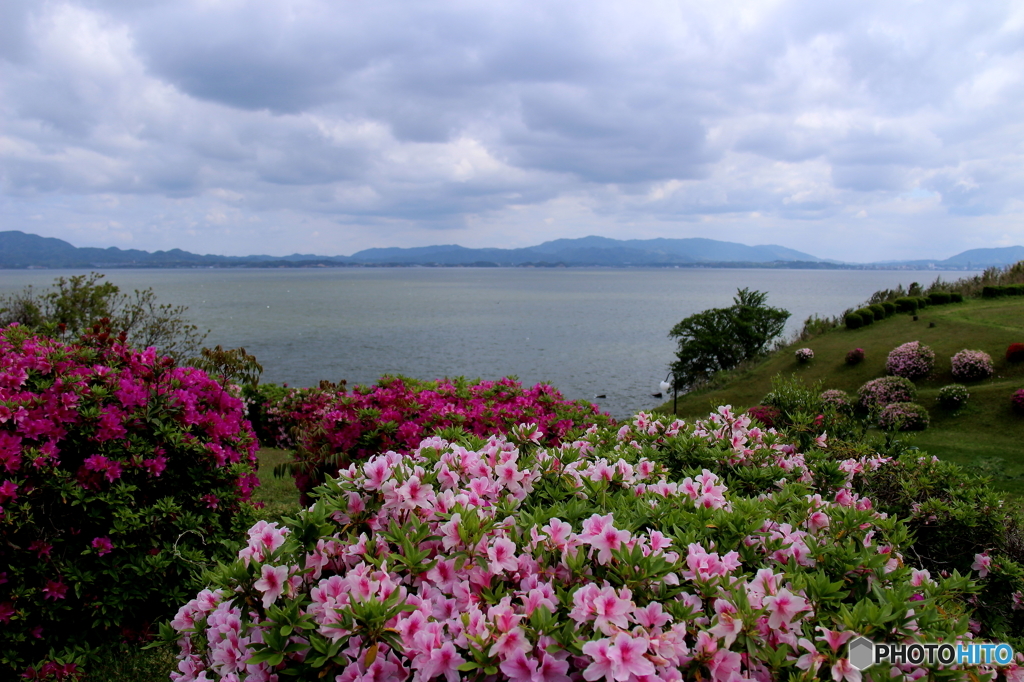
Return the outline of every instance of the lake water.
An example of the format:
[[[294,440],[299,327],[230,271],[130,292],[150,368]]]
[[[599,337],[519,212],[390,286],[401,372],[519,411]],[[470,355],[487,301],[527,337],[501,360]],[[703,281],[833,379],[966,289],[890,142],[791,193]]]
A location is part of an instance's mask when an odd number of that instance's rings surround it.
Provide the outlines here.
[[[491,379],[514,374],[525,383],[550,382],[570,398],[589,399],[617,418],[661,403],[654,397],[676,347],[666,334],[673,325],[697,311],[730,305],[738,287],[768,292],[767,304],[791,311],[786,333],[793,334],[811,314],[834,316],[865,301],[876,290],[933,281],[937,272],[902,271],[706,269],[338,268],[334,269],[284,269],[110,270],[105,277],[125,290],[153,287],[160,302],[187,306],[190,320],[209,333],[208,346],[245,347],[265,366],[264,380],[298,386],[316,385],[321,379],[370,384],[383,374],[396,373],[426,379],[458,375]],[[0,294],[12,293],[29,284],[40,287],[76,272],[0,270]],[[976,273],[941,273],[946,280]]]

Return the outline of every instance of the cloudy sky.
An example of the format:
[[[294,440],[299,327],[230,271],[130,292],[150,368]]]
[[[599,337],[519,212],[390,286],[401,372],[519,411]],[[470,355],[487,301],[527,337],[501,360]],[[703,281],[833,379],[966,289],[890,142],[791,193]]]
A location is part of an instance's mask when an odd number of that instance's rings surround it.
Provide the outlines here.
[[[155,249],[181,248],[200,253],[349,254],[367,247],[442,244],[512,247],[592,234],[618,238],[705,237],[754,244],[774,243],[845,261],[948,257],[965,249],[1024,244],[1024,2],[755,0],[745,1],[472,0],[4,0],[0,8],[0,225],[89,246]]]

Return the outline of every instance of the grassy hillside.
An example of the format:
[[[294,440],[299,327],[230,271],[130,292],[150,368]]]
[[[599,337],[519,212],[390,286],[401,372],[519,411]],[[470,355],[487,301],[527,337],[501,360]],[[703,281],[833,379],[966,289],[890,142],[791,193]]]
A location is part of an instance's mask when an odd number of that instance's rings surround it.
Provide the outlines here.
[[[931,347],[937,355],[934,375],[917,383],[920,403],[930,411],[933,423],[928,430],[912,437],[916,446],[941,458],[981,469],[993,477],[994,488],[1024,496],[1024,417],[1012,413],[1009,401],[1013,391],[1024,387],[1024,363],[1013,365],[1004,360],[1005,349],[1012,342],[1024,342],[1024,300],[1018,296],[998,299],[972,299],[963,303],[929,307],[919,312],[917,321],[904,313],[857,330],[837,329],[812,339],[787,346],[758,364],[723,375],[714,387],[678,398],[678,413],[685,417],[704,416],[715,406],[727,404],[744,409],[759,403],[770,390],[773,376],[795,374],[809,384],[821,381],[824,389],[837,388],[854,394],[865,381],[884,375],[887,352],[903,343],[917,340]],[[971,396],[965,408],[955,415],[935,405],[938,389],[955,381],[951,373],[950,356],[965,348],[985,351],[993,357],[996,373],[991,379],[967,385]],[[846,352],[857,347],[865,350],[866,360],[858,366],[845,365]],[[816,355],[809,364],[798,364],[793,354],[796,348],[810,347]],[[660,409],[671,413],[671,400]]]

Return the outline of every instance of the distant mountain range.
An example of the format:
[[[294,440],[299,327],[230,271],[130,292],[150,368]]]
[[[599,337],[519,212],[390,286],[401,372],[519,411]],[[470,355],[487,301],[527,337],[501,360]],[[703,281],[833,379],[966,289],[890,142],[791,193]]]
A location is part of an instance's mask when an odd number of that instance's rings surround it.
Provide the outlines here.
[[[1011,264],[1024,259],[1024,246],[969,250],[942,261],[931,260],[854,264],[825,260],[812,255],[777,245],[754,246],[700,238],[673,239],[619,240],[593,236],[575,239],[559,239],[520,249],[474,249],[453,245],[406,248],[372,248],[347,256],[327,256],[296,254],[281,257],[256,255],[242,257],[195,254],[178,249],[152,252],[132,249],[76,247],[62,240],[14,231],[0,232],[0,268],[235,267],[457,266],[499,267],[504,266],[717,267],[850,268],[973,269]]]

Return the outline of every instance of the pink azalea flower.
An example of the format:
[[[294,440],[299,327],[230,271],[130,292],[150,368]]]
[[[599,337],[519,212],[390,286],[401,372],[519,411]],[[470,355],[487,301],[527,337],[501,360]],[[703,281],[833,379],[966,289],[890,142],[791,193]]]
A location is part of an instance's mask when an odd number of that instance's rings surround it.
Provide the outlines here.
[[[979,577],[983,578],[987,576],[990,571],[989,570],[991,566],[991,557],[988,556],[987,551],[979,554],[975,554],[975,560],[971,567],[972,569],[979,572]]]
[[[516,555],[517,548],[514,542],[506,538],[497,538],[487,549],[487,554],[489,561],[489,569],[493,575],[498,575],[505,571],[514,572],[519,564]]]
[[[58,581],[47,580],[46,586],[43,589],[44,599],[51,599],[56,600],[66,598],[67,586],[60,578]]]
[[[103,556],[113,550],[113,544],[109,537],[96,537],[91,542],[92,547],[97,550],[97,556]]]
[[[782,588],[777,595],[766,596],[763,601],[763,606],[769,613],[768,626],[773,629],[778,629],[784,624],[788,626],[794,617],[799,613],[808,609],[808,605],[805,599],[792,593],[788,589]]]
[[[427,661],[421,670],[424,679],[429,679],[443,674],[448,682],[457,682],[462,678],[458,669],[466,661],[458,652],[452,642],[446,641],[438,648],[432,650]]]
[[[861,682],[862,678],[861,672],[855,668],[850,664],[849,660],[845,658],[841,658],[831,668],[833,680],[836,682],[842,682],[847,679],[850,682]]]
[[[263,594],[263,607],[266,609],[280,597],[288,580],[289,570],[287,566],[277,566],[263,565],[261,568],[261,577],[253,586]]]
[[[819,625],[817,629],[822,632],[822,636],[816,638],[816,640],[826,642],[833,652],[838,653],[839,649],[851,638],[856,634],[851,631],[835,631],[827,629]]]

